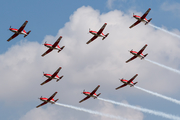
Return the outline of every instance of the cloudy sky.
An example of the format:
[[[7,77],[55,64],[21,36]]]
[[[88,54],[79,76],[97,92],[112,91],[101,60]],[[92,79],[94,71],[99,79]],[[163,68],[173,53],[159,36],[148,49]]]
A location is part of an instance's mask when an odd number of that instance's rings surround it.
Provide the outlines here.
[[[101,85],[96,93],[101,93],[100,97],[106,99],[111,100],[130,105],[151,110],[160,111],[164,113],[175,115],[180,117],[180,106],[177,104],[145,92],[133,87],[128,86],[118,90],[114,89],[122,84],[119,80],[119,78],[129,79],[138,73],[138,77],[133,81],[138,81],[137,86],[175,99],[180,100],[179,92],[180,88],[179,74],[153,64],[145,60],[136,59],[128,63],[124,62],[133,56],[127,51],[132,49],[138,51],[146,44],[148,45],[144,52],[148,54],[147,59],[180,71],[180,38],[174,36],[148,25],[140,24],[131,29],[128,28],[136,21],[132,16],[133,14],[142,15],[149,7],[151,10],[146,19],[152,18],[151,24],[175,34],[180,35],[180,25],[178,21],[180,20],[180,2],[176,0],[160,0],[156,1],[150,0],[143,1],[137,0],[128,1],[124,0],[75,1],[70,0],[62,1],[51,1],[46,0],[26,1],[17,0],[17,1],[10,0],[4,1],[0,4],[1,9],[0,13],[1,17],[0,22],[1,27],[0,68],[0,73],[1,77],[0,84],[0,118],[4,120],[57,120],[61,119],[66,120],[86,120],[95,119],[108,120],[112,118],[87,113],[55,105],[48,104],[39,108],[34,108],[43,102],[38,99],[40,96],[49,97],[56,91],[59,93],[54,97],[59,99],[59,103],[80,107],[107,114],[118,116],[131,120],[150,120],[155,119],[164,120],[164,117],[113,104],[96,99],[91,98],[81,103],[78,102],[86,96],[80,93],[84,90],[91,91],[98,85]],[[13,33],[8,30],[9,26],[15,28],[19,28],[25,20],[29,20],[25,28],[26,31],[33,31],[24,39],[21,34],[10,42],[6,41]],[[53,44],[59,36],[63,37],[59,45],[66,47],[59,53],[53,51],[44,57],[40,56],[48,49],[42,45],[45,42]],[[98,31],[104,23],[108,23],[103,34],[109,33],[109,36],[103,41],[99,38],[87,45],[86,42],[93,36],[87,31],[90,29]],[[58,67],[62,67],[58,76],[65,75],[58,83],[54,80],[42,86],[39,85],[46,79],[43,75],[43,72],[52,74]]]

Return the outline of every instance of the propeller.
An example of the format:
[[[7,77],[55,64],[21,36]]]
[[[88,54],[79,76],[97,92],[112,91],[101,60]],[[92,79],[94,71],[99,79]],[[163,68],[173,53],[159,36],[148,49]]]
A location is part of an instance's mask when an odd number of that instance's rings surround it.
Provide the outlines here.
[[[89,27],[89,32],[91,30]],[[89,34],[89,33],[90,32],[86,33]]]
[[[43,76],[41,77],[44,77],[44,73],[43,71]]]

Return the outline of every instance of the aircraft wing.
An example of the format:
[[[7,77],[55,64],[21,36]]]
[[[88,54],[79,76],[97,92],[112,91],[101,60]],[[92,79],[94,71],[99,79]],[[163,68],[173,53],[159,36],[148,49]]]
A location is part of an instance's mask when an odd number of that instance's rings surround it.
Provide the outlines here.
[[[139,21],[137,21],[132,25],[128,28],[131,28],[135,26],[141,22],[142,21],[137,20]]]
[[[62,36],[60,36],[57,40],[52,46],[54,49],[56,47],[62,38]]]
[[[61,68],[60,66],[52,76],[52,78],[53,78],[58,74],[61,69]]]
[[[126,63],[127,63],[132,60],[138,57],[136,56],[131,57],[128,61],[127,59]]]
[[[100,86],[99,84],[91,93],[90,95],[92,95],[97,91]]]
[[[48,78],[47,80],[40,84],[41,85],[43,85],[48,82],[52,80],[52,76],[51,78]]]
[[[106,27],[107,23],[104,23],[104,24],[97,33],[99,36],[101,34],[105,27]]]
[[[49,97],[47,101],[48,101],[52,100],[57,93],[56,91],[51,97]]]
[[[137,74],[131,78],[128,82],[129,83],[130,83],[139,75]]]
[[[94,36],[85,44],[88,44],[97,38],[99,36]]]
[[[138,55],[142,53],[147,46],[147,44],[137,53]]]
[[[54,49],[50,49],[50,47],[45,53],[41,55],[43,57],[44,56],[53,50]]]
[[[90,96],[88,96],[86,97],[80,101],[78,102],[80,103],[90,98]]]
[[[18,32],[21,32],[25,27],[28,22],[29,21],[25,21],[22,26],[18,29]]]
[[[150,7],[143,15],[141,18],[143,20],[148,14],[151,9]]]
[[[47,102],[43,102],[43,103],[35,107],[37,108],[46,104],[47,104]]]
[[[20,34],[16,33],[14,34],[7,40],[8,42]]]
[[[128,84],[124,84],[116,88],[116,90],[123,87],[127,85]]]

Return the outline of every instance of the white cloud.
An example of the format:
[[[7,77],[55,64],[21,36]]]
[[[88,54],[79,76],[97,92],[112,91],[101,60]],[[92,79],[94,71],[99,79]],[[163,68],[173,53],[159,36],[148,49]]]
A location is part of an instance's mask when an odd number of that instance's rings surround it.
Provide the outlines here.
[[[113,5],[113,2],[116,0],[108,0],[107,3],[107,7],[110,9],[112,9]]]
[[[173,13],[177,16],[179,16],[180,10],[180,3],[176,2],[173,3],[165,2],[161,5],[161,9],[165,11],[169,11]]]
[[[132,17],[117,10],[102,14],[97,10],[95,10],[90,7],[83,6],[73,13],[70,18],[70,21],[65,24],[64,28],[61,28],[56,36],[47,35],[43,41],[43,42],[54,43],[59,36],[63,36],[59,46],[65,45],[65,48],[59,54],[57,51],[53,51],[44,57],[40,55],[48,49],[37,42],[22,41],[17,45],[12,46],[6,53],[0,55],[0,60],[1,66],[0,70],[1,74],[0,89],[0,100],[12,103],[13,98],[13,103],[18,101],[22,102],[33,101],[37,100],[37,105],[41,103],[36,98],[40,96],[48,97],[57,90],[58,92],[56,98],[60,98],[60,102],[64,103],[93,108],[93,106],[100,106],[98,102],[94,103],[94,99],[90,99],[82,104],[77,103],[85,96],[80,94],[84,88],[85,89],[91,92],[99,83],[101,86],[98,91],[102,93],[101,96],[108,98],[108,96],[114,96],[109,98],[111,99],[125,99],[133,93],[135,97],[145,94],[140,91],[128,86],[117,91],[114,89],[122,84],[118,79],[121,78],[129,79],[136,74],[139,74],[135,81],[138,81],[138,86],[160,93],[168,95],[172,94],[176,96],[179,90],[179,75],[168,70],[164,69],[142,60],[137,59],[127,64],[124,62],[128,59],[133,56],[127,51],[132,49],[138,51],[146,44],[148,44],[147,49],[145,49],[144,53],[149,53],[147,58],[174,68],[178,70],[180,56],[177,55],[180,53],[179,43],[178,39],[163,32],[152,28],[141,23],[130,30],[129,26],[133,24],[136,20],[130,18]],[[91,34],[87,34],[89,28],[98,31],[99,29],[105,22],[108,23],[103,33],[110,33],[108,37],[103,41],[99,38],[87,45],[86,43],[92,36]],[[53,80],[43,86],[39,86],[46,78],[42,76],[42,72],[53,73],[60,65],[62,68],[58,75],[64,75],[64,78],[57,83]],[[34,110],[34,109],[21,118],[23,119],[32,114],[35,116],[39,113],[46,114],[48,110]],[[108,108],[110,108],[115,111],[120,109],[110,105],[104,105]],[[143,119],[142,114],[138,112],[137,119]],[[177,84],[172,84],[172,79]],[[128,115],[129,111],[132,112],[131,110],[126,110]],[[130,117],[125,115],[124,117],[132,118]],[[117,93],[120,93],[117,98]]]

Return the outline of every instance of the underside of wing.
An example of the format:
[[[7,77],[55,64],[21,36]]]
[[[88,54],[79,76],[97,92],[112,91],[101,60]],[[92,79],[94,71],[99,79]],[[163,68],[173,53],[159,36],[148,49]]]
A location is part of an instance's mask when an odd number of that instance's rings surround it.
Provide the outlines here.
[[[144,19],[148,14],[151,9],[150,7],[143,15],[141,18],[142,19]]]
[[[137,74],[131,78],[128,82],[129,83],[130,83],[139,75]]]
[[[136,21],[134,24],[129,27],[130,28],[134,27],[135,26],[140,23],[140,21]]]
[[[132,60],[136,58],[138,56],[134,56],[132,57],[128,60],[125,62],[127,63]]]
[[[99,84],[91,93],[90,95],[92,95],[97,91],[100,86]]]
[[[127,85],[128,84],[124,84],[116,88],[116,90],[123,87]]]
[[[141,54],[147,46],[147,43],[146,45],[136,54]]]
[[[97,33],[99,35],[102,33],[107,24],[108,23],[104,23],[104,24]]]
[[[78,102],[80,103],[88,99],[89,98],[91,97],[88,96],[86,97],[80,101]]]
[[[43,103],[35,107],[37,108],[46,104],[47,104],[47,102],[43,102]]]
[[[93,36],[86,44],[88,44],[97,38],[97,36]]]
[[[52,78],[56,76],[58,74],[61,69],[61,68],[60,66],[52,76]]]
[[[25,27],[28,22],[29,21],[25,21],[22,26],[18,29],[18,32],[21,32]]]
[[[51,97],[49,97],[47,101],[48,101],[52,100],[57,93],[56,91]]]
[[[61,35],[52,46],[54,48],[57,46],[60,41],[62,37]]]
[[[48,49],[45,53],[41,55],[43,57],[44,56],[53,50],[54,49]]]
[[[48,78],[50,79],[48,79],[39,85],[43,85],[48,82],[52,80],[53,79]]]
[[[14,34],[7,40],[8,42],[20,34],[14,33],[16,34]]]

